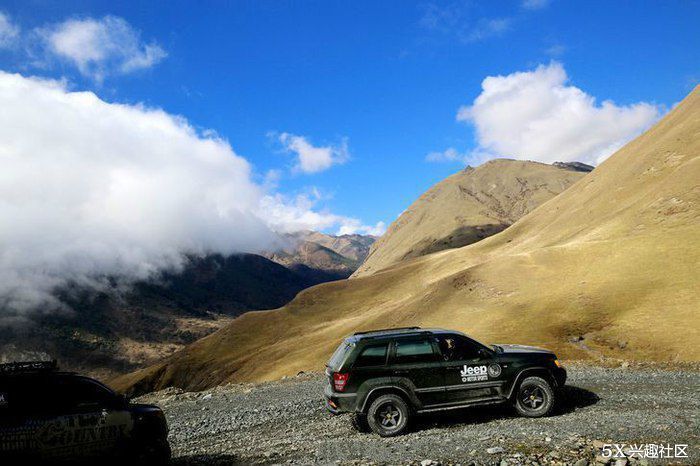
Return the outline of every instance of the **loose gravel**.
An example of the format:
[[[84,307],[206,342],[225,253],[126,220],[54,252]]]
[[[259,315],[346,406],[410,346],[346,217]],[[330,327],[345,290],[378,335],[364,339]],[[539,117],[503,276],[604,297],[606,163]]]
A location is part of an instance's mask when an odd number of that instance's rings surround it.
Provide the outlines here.
[[[604,464],[623,466],[630,464],[700,464],[700,373],[696,370],[680,370],[639,367],[608,368],[576,364],[569,368],[569,378],[558,410],[550,417],[538,419],[519,418],[508,406],[449,411],[417,418],[409,434],[387,439],[353,429],[350,415],[332,416],[324,409],[322,391],[326,382],[321,374],[305,374],[269,383],[227,385],[203,392],[189,393],[168,389],[141,397],[138,401],[158,404],[164,409],[170,426],[170,440],[176,465],[279,464],[331,464],[368,465],[372,464],[449,465],[573,464],[577,466]],[[621,444],[685,444],[689,459],[603,458],[603,444]]]

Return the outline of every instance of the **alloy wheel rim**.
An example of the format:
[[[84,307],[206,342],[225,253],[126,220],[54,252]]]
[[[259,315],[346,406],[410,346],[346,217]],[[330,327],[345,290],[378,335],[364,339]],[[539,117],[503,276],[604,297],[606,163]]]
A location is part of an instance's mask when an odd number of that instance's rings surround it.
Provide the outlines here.
[[[543,389],[539,387],[535,386],[536,387],[526,387],[521,390],[520,399],[521,403],[525,407],[530,410],[536,410],[542,407],[545,401],[546,395]]]
[[[397,428],[400,424],[402,417],[400,410],[392,403],[386,403],[381,406],[377,411],[375,417],[376,421],[384,428],[389,430]]]

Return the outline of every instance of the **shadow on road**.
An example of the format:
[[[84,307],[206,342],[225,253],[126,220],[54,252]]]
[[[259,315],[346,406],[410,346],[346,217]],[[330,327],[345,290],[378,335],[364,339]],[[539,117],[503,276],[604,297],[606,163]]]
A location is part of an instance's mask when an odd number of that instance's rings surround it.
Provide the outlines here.
[[[487,423],[496,419],[519,417],[510,404],[495,405],[467,408],[422,415],[417,418],[414,425],[414,430],[423,430],[435,427],[443,427],[453,425],[467,425]],[[558,416],[569,414],[578,409],[590,406],[598,402],[600,398],[594,393],[586,389],[574,386],[566,386],[562,388],[557,406],[551,415]]]
[[[175,466],[193,466],[197,465],[218,466],[229,466],[249,464],[250,463],[242,461],[234,455],[230,455],[222,454],[218,455],[214,454],[206,454],[202,455],[194,455],[175,458],[171,461],[170,465]]]

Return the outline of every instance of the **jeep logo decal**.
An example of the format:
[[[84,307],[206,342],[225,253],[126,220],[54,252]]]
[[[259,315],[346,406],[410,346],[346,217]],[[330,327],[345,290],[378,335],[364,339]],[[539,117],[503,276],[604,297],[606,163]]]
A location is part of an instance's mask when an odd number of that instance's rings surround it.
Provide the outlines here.
[[[463,382],[471,382],[484,381],[488,380],[488,373],[487,366],[483,365],[475,366],[470,366],[464,365],[460,373]]]

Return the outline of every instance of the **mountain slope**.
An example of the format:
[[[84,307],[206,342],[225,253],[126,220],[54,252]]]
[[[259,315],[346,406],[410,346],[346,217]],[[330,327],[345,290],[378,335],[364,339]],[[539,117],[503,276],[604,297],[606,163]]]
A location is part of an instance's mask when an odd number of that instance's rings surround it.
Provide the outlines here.
[[[179,348],[214,331],[246,311],[276,308],[289,302],[299,291],[330,278],[313,275],[311,269],[297,272],[255,254],[239,254],[225,257],[214,255],[203,258],[190,258],[182,271],[163,274],[157,280],[136,283],[127,289],[121,289],[117,286],[98,292],[77,286],[57,292],[70,312],[50,313],[32,317],[33,322],[25,326],[0,328],[0,360],[38,351],[59,359],[64,367],[85,371],[99,375],[121,373],[134,370],[170,354]]]
[[[366,260],[352,276],[359,277],[368,275],[406,259],[416,257],[446,249],[461,247],[476,242],[503,230],[539,205],[562,192],[586,174],[573,170],[562,164],[558,167],[537,162],[495,159],[476,168],[468,167],[435,185],[420,197],[392,223],[385,234],[373,244]]]
[[[262,255],[299,273],[308,277],[317,283],[349,277],[358,267],[367,256],[370,246],[374,241],[376,237],[361,235],[346,235],[334,236],[312,231],[303,231],[285,235],[282,240],[286,243],[276,250],[262,253]]]
[[[160,363],[114,381],[119,388],[141,391],[173,385],[194,390],[229,381],[269,380],[301,370],[320,369],[342,337],[356,330],[401,325],[441,326],[463,330],[487,342],[528,343],[550,347],[566,358],[607,356],[660,361],[697,361],[700,357],[700,321],[697,308],[700,266],[700,87],[651,129],[624,147],[574,186],[534,210],[503,232],[472,245],[406,261],[371,276],[321,285],[305,290],[281,310],[245,314],[221,330],[189,346]]]

